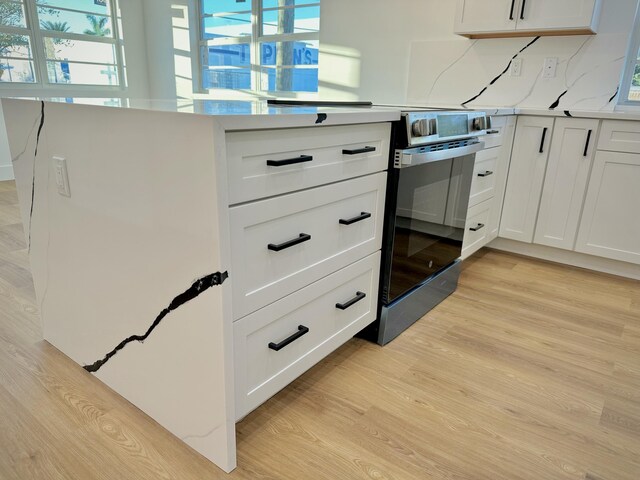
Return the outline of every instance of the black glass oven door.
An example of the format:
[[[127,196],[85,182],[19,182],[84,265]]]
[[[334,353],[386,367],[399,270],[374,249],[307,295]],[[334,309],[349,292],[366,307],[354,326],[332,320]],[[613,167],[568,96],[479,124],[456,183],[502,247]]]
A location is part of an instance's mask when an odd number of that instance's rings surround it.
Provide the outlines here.
[[[392,261],[389,282],[388,302],[415,288],[460,257],[462,247],[475,155],[467,156],[433,162],[397,170],[398,181],[397,205],[395,210]]]

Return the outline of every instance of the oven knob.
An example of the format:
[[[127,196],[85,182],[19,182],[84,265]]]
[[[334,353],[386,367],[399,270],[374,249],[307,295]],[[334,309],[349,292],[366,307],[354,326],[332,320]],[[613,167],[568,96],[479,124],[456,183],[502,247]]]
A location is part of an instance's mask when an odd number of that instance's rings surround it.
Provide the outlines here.
[[[483,116],[484,117],[478,117],[473,119],[472,126],[473,130],[475,131],[479,131],[486,130],[488,127],[489,129],[488,125],[487,118]]]
[[[413,122],[412,125],[412,135],[415,137],[421,137],[433,135],[436,133],[436,125],[434,119],[421,119]]]
[[[428,119],[423,119],[412,122],[412,133],[414,137],[419,137],[428,136]]]

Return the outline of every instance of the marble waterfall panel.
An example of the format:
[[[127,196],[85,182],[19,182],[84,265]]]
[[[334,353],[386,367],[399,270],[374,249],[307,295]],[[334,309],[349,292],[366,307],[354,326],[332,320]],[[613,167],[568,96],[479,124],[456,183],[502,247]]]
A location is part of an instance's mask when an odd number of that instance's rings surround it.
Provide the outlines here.
[[[215,145],[214,120],[203,116],[83,105],[3,99],[3,106],[37,298],[39,303],[45,339],[173,433],[226,471],[235,468],[235,439],[231,361],[232,329],[223,320],[225,298],[230,297],[230,276],[220,238],[220,203],[215,155],[222,147]],[[70,197],[58,193],[55,157],[66,159]]]

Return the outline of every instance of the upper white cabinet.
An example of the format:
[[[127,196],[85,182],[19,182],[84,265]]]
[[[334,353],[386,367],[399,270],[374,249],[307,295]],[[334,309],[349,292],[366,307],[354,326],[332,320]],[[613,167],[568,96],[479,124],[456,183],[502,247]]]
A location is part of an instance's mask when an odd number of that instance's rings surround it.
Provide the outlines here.
[[[506,189],[499,233],[500,237],[532,243],[540,199],[544,180],[554,119],[549,117],[524,116],[518,118]]]
[[[473,0],[458,0],[456,12],[454,32],[461,35],[465,35],[486,34],[498,31],[514,31],[516,27],[515,14],[513,9],[515,9],[514,0],[487,0],[483,1]]]
[[[515,36],[542,35],[567,35],[596,33],[601,9],[601,0],[457,0],[457,6],[454,29],[455,33],[473,38]]]
[[[592,161],[594,155],[599,121],[591,119],[577,119],[563,118],[556,121],[552,137],[553,141],[550,151],[534,239],[534,243],[571,250],[573,249]]]
[[[596,0],[520,0],[521,4],[517,21],[517,30],[523,31],[540,32],[551,30],[588,30],[592,33],[596,32],[600,9],[600,1]]]

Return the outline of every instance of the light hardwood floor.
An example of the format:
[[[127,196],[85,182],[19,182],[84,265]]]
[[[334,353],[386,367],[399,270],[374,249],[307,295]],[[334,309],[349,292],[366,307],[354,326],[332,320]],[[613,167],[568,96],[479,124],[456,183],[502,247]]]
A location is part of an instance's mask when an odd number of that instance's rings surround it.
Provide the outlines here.
[[[239,468],[229,477],[42,340],[13,182],[0,183],[0,480],[60,479],[339,479],[636,480],[640,479],[640,282],[486,250],[466,263],[460,286],[455,294],[384,349],[358,339],[351,341],[237,424]]]

